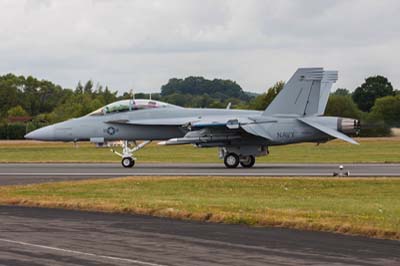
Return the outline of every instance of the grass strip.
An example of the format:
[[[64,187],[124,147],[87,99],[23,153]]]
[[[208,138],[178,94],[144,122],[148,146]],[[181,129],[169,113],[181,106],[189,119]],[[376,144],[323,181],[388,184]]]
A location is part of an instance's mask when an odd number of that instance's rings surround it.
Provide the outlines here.
[[[164,217],[222,223],[243,224],[254,226],[272,226],[360,235],[378,238],[400,239],[400,180],[393,178],[263,178],[221,177],[130,177],[126,178],[50,183],[33,185],[0,187],[0,205],[18,205],[122,213],[153,215]]]

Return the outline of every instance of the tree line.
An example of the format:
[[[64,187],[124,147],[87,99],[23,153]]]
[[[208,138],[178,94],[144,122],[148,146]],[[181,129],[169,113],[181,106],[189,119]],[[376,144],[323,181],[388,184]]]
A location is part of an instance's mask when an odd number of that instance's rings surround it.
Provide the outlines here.
[[[105,86],[95,84],[90,80],[83,83],[79,82],[74,89],[64,88],[50,81],[37,79],[31,76],[25,77],[12,74],[0,75],[0,138],[22,138],[26,132],[42,126],[85,115],[107,104],[118,100],[133,98],[133,92],[126,92],[121,95]],[[353,93],[346,89],[339,89],[332,93],[329,99],[325,115],[349,117],[361,119],[369,126],[363,134],[372,135],[388,135],[390,127],[400,127],[400,94],[393,87],[387,78],[380,76],[368,77]],[[225,108],[228,103],[232,103],[232,108],[264,110],[284,86],[283,80],[278,82],[261,94],[257,94],[246,92],[235,81],[218,79],[209,80],[202,77],[188,77],[184,79],[173,78],[161,87],[161,93],[152,93],[151,98],[186,107],[192,107]],[[12,117],[28,117],[32,118],[30,122],[12,121]],[[150,94],[142,93],[136,93],[135,98],[149,98]]]

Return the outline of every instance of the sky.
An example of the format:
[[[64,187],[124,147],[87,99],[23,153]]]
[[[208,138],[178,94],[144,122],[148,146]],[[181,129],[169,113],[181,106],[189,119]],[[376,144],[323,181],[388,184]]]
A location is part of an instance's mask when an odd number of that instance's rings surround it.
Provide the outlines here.
[[[74,88],[79,81],[92,80],[120,92],[132,90],[136,92],[156,92],[172,77],[203,76],[210,79],[217,78],[235,80],[244,90],[261,93],[279,80],[288,80],[298,67],[321,67],[339,71],[339,79],[334,88],[347,88],[353,91],[367,76],[380,74],[388,77],[396,89],[400,89],[400,0],[272,0],[197,0],[111,0],[0,0],[0,74],[11,73],[34,76],[40,79],[48,79],[64,87]]]

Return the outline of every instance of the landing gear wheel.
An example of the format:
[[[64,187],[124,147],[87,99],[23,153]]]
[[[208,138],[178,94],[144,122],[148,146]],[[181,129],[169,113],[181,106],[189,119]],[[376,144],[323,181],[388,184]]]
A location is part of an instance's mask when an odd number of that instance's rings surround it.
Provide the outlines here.
[[[255,157],[252,155],[248,156],[247,156],[241,159],[240,164],[242,167],[246,168],[250,168],[254,166],[255,162]]]
[[[234,153],[228,153],[224,158],[224,163],[227,168],[236,168],[238,165],[240,161],[239,156]]]
[[[126,157],[122,159],[121,163],[123,167],[128,168],[132,168],[134,166],[135,162],[132,158],[128,157]]]

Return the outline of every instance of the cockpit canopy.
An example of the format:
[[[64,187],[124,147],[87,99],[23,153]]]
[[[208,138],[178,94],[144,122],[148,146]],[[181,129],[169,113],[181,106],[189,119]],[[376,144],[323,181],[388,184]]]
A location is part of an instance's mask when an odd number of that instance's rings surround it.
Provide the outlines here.
[[[93,112],[87,115],[92,116],[97,116],[109,114],[114,113],[133,111],[146,109],[159,108],[181,108],[178,106],[158,101],[152,100],[143,99],[139,99],[137,100],[123,100],[115,102],[112,103],[100,108]]]

